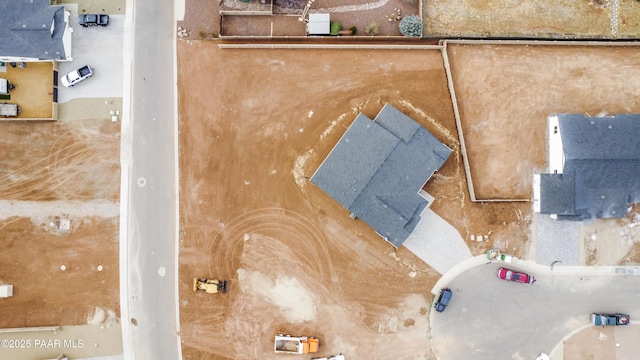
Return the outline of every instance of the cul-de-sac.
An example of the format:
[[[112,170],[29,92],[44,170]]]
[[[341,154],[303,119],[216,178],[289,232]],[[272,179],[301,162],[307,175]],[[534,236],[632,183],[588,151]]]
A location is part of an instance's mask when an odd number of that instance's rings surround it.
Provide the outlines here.
[[[636,360],[640,354],[640,0],[0,0],[0,359],[23,360]]]

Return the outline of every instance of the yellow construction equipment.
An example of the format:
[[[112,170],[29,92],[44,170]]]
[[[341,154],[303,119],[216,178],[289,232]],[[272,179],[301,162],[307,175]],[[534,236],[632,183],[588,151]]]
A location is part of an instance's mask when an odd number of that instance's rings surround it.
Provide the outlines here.
[[[204,291],[208,293],[226,293],[227,289],[227,280],[220,281],[216,279],[194,278],[193,285],[193,291]]]

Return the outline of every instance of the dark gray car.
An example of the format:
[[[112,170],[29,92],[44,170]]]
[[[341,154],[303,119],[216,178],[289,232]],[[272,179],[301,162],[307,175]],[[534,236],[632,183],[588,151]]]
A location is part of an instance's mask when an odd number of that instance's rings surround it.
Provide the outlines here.
[[[108,26],[110,19],[108,14],[83,14],[78,16],[78,22],[81,26],[85,27],[92,26]]]

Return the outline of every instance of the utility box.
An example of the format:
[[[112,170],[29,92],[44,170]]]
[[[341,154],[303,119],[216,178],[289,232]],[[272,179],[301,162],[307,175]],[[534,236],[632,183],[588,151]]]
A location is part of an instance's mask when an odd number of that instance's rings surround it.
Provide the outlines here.
[[[309,19],[307,25],[307,33],[310,35],[330,35],[330,13],[309,13]]]
[[[0,285],[0,298],[4,298],[11,297],[13,294],[13,286],[11,285]]]
[[[54,222],[55,226],[58,230],[67,231],[69,231],[71,228],[71,223],[70,219],[66,219],[62,218],[64,219],[59,219]]]

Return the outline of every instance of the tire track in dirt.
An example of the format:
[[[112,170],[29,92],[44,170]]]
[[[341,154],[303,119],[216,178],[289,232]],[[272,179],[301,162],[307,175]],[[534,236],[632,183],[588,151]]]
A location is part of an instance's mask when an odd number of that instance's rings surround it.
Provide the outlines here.
[[[298,248],[302,246],[307,252],[295,254],[303,262],[311,277],[320,280],[329,285],[330,291],[336,294],[340,294],[340,290],[335,280],[337,276],[330,255],[326,239],[322,236],[318,228],[298,213],[290,210],[279,208],[264,208],[254,210],[239,216],[232,220],[211,240],[209,248],[209,272],[211,276],[228,275],[234,273],[241,267],[240,261],[243,248],[245,242],[251,240],[252,234],[261,234],[280,239],[287,246],[291,248]]]
[[[104,161],[113,155],[113,151],[118,148],[118,136],[100,134],[96,135],[73,129],[59,135],[51,146],[47,155],[0,177],[0,197],[7,199],[32,200],[53,200],[57,199],[74,200],[105,198],[112,198],[117,195],[119,170],[117,161]]]
[[[316,226],[298,212],[275,207],[256,209],[233,218],[208,243],[208,265],[209,277],[230,280],[227,294],[215,297],[215,301],[206,303],[207,311],[198,314],[188,313],[187,307],[199,308],[198,303],[210,294],[195,294],[198,298],[183,302],[183,318],[190,318],[189,323],[182,332],[184,344],[209,354],[231,358],[265,358],[253,353],[272,346],[272,332],[308,332],[307,323],[288,322],[287,310],[295,312],[299,307],[286,300],[292,283],[300,285],[299,292],[310,294],[315,310],[315,316],[324,317],[327,311],[326,307],[342,301],[342,291],[338,285],[336,272],[330,256],[329,245]],[[217,342],[205,341],[211,333],[226,334]],[[272,317],[264,317],[263,313],[274,313]],[[279,299],[270,298],[275,294]]]

